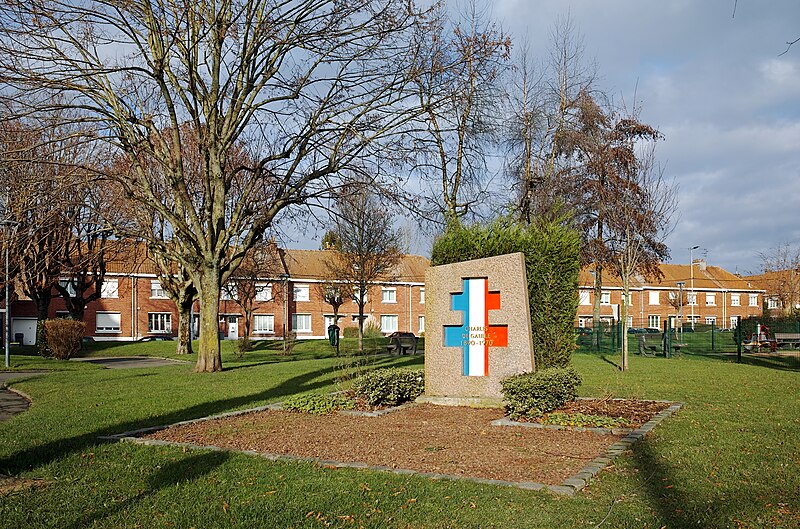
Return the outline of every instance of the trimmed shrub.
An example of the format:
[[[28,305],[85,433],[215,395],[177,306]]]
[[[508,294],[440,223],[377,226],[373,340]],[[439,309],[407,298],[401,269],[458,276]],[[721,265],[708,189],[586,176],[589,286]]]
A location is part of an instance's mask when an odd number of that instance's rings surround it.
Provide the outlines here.
[[[506,409],[510,417],[514,419],[523,418],[535,418],[552,411],[575,399],[577,395],[577,389],[581,382],[581,378],[572,367],[567,368],[553,368],[541,370],[534,373],[524,373],[507,377],[501,381],[502,392],[506,403]]]
[[[522,252],[525,257],[533,343],[536,369],[568,366],[572,352],[576,347],[576,337],[573,329],[578,307],[578,287],[580,236],[576,231],[555,223],[542,222],[527,226],[521,225],[509,217],[502,217],[487,225],[462,226],[457,224],[452,225],[434,243],[431,260],[431,265],[439,265],[518,252]]]
[[[290,411],[295,411],[318,415],[325,414],[329,414],[341,409],[351,409],[355,406],[351,400],[342,395],[297,395],[288,398],[283,403],[283,408]]]
[[[370,406],[393,406],[404,402],[414,400],[424,392],[424,372],[420,370],[413,370],[401,368],[388,368],[380,369],[363,374],[353,380],[352,390],[358,397],[363,398]]]
[[[63,360],[69,359],[81,349],[83,337],[85,332],[85,323],[78,321],[66,319],[55,319],[44,321],[44,330],[46,338],[48,356]]]
[[[347,327],[343,327],[342,330],[342,337],[345,338],[357,338],[358,336],[358,328],[353,326],[349,326]]]

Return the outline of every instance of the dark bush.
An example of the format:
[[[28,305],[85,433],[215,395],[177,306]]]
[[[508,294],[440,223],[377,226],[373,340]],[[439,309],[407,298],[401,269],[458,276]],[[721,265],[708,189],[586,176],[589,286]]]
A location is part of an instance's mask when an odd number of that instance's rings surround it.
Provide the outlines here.
[[[575,334],[573,329],[578,305],[578,286],[580,238],[577,232],[555,223],[540,223],[524,226],[507,217],[503,217],[486,226],[482,225],[463,226],[456,224],[450,226],[446,232],[435,241],[432,252],[431,265],[438,265],[520,252],[525,256],[534,353],[537,370],[550,367],[566,367],[576,346]]]
[[[572,368],[553,368],[541,370],[534,373],[524,373],[508,377],[501,381],[502,391],[509,416],[514,419],[521,418],[535,418],[552,411],[575,399],[577,395],[577,389],[581,382],[580,376]]]
[[[319,415],[332,413],[341,409],[353,409],[354,403],[343,395],[297,395],[286,399],[283,403],[283,408],[290,411],[297,411],[306,413]]]
[[[55,319],[44,321],[44,330],[47,346],[47,355],[58,359],[67,360],[80,351],[85,330],[85,323],[78,321],[66,319]]]
[[[401,368],[387,368],[368,372],[358,377],[353,381],[352,389],[356,396],[364,399],[371,406],[393,406],[404,402],[414,400],[424,392],[424,372],[420,370],[413,370]]]
[[[342,330],[342,337],[345,338],[357,338],[358,336],[358,328],[353,326],[349,326],[347,327],[343,327]]]
[[[239,338],[235,348],[235,355],[239,358],[243,358],[245,353],[252,350],[252,343],[249,337],[244,336]]]

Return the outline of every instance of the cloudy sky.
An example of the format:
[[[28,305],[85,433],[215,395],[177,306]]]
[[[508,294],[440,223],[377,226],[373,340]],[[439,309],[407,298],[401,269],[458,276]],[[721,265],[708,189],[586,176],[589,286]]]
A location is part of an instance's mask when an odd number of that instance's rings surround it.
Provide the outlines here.
[[[598,74],[597,87],[618,101],[631,102],[635,93],[642,121],[658,128],[666,138],[658,146],[658,157],[678,186],[679,218],[668,240],[672,262],[689,263],[689,247],[700,246],[692,255],[734,272],[747,273],[760,271],[759,253],[782,243],[800,245],[800,41],[785,54],[786,42],[800,37],[800,0],[667,0],[658,2],[635,0],[487,0],[489,13],[518,44],[527,38],[533,61],[544,59],[549,49],[552,29],[558,20],[568,15],[585,42],[585,58],[596,63]],[[430,254],[430,237],[416,231],[415,222],[407,221],[404,226],[411,235],[409,245],[412,253]],[[308,232],[292,245],[317,249],[320,236],[307,240]]]
[[[744,273],[760,269],[759,252],[782,243],[800,244],[800,42],[785,54],[786,42],[800,37],[800,1],[710,0],[625,1],[493,0],[492,14],[518,43],[526,33],[534,55],[545,54],[555,20],[568,14],[584,38],[587,56],[597,62],[601,90],[630,102],[635,90],[642,120],[657,127],[664,135],[657,154],[678,186],[680,218],[668,241],[674,262],[689,262],[689,247],[699,245],[693,257],[702,256],[705,250],[709,264]]]

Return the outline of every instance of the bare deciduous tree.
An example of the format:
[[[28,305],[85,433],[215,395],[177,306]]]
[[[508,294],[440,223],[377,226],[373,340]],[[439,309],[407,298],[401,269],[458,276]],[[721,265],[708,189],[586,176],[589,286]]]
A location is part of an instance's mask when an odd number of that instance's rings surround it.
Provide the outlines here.
[[[356,159],[368,160],[380,141],[399,131],[419,110],[406,90],[412,52],[407,43],[419,18],[412,5],[402,0],[353,0],[349,2],[256,0],[129,0],[8,0],[0,13],[0,65],[3,94],[25,100],[26,113],[41,113],[55,106],[75,111],[71,118],[93,125],[95,137],[107,142],[127,158],[132,171],[108,174],[136,207],[167,222],[164,241],[145,233],[147,244],[188,272],[200,297],[200,337],[196,371],[216,371],[222,368],[217,327],[221,287],[250,250],[283,212],[328,193],[339,173]],[[182,158],[180,129],[188,121],[197,133],[203,178],[199,181],[187,173]],[[231,150],[240,142],[248,143],[253,164],[230,168]],[[143,159],[159,164],[163,179],[154,180]],[[60,97],[56,104],[46,96],[55,91]]]
[[[535,219],[548,220],[560,220],[574,206],[575,194],[574,161],[569,153],[562,150],[559,141],[567,131],[579,127],[578,105],[580,93],[592,93],[595,74],[594,68],[583,60],[584,45],[569,17],[556,22],[551,37],[551,46],[548,58],[539,68],[531,62],[529,49],[524,44],[517,57],[509,95],[509,116],[506,122],[506,144],[507,148],[506,169],[517,190],[517,211],[522,221],[529,223]]]
[[[605,218],[610,269],[621,279],[623,292],[620,315],[622,326],[622,371],[628,370],[628,313],[631,283],[636,276],[658,279],[661,275],[659,264],[670,255],[664,240],[671,231],[677,206],[674,187],[664,180],[662,168],[655,167],[654,151],[653,146],[641,157],[636,170],[627,174],[624,185],[618,186],[613,209],[607,211]]]
[[[787,315],[798,310],[800,302],[800,246],[787,243],[783,243],[758,254],[762,263],[762,280],[765,284],[769,295],[777,300],[782,313]]]
[[[510,38],[491,23],[487,23],[479,10],[477,3],[472,1],[462,21],[454,24],[448,20],[444,3],[437,2],[434,13],[426,27],[422,28],[416,38],[417,62],[414,80],[420,105],[424,111],[423,123],[414,139],[418,171],[432,183],[432,196],[446,223],[453,222],[466,215],[482,200],[486,169],[485,156],[486,147],[492,144],[498,125],[495,118],[498,113],[501,90],[499,80],[510,54],[511,46]]]
[[[334,212],[334,232],[338,241],[338,245],[327,262],[329,277],[338,280],[346,292],[351,294],[358,307],[359,351],[363,351],[364,309],[370,289],[377,280],[392,281],[395,267],[401,259],[402,253],[398,245],[399,236],[392,225],[393,219],[388,210],[379,203],[377,196],[372,193],[370,183],[363,181],[359,181],[343,187]]]
[[[249,340],[252,326],[253,316],[257,302],[271,300],[281,295],[273,290],[273,286],[270,280],[278,277],[282,272],[280,259],[277,246],[270,242],[257,245],[250,249],[234,275],[230,277],[224,288],[227,289],[228,297],[234,300],[243,311],[244,319],[244,336]]]

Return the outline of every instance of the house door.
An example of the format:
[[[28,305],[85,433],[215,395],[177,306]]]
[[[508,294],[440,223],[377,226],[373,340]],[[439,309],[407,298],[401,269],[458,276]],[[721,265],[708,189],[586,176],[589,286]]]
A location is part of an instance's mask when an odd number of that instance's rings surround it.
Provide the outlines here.
[[[35,345],[36,341],[36,334],[37,320],[34,318],[13,318],[11,322],[11,338],[16,341],[17,335],[21,335],[20,345]]]
[[[230,340],[234,340],[238,339],[238,316],[228,316],[228,333],[227,338]]]

